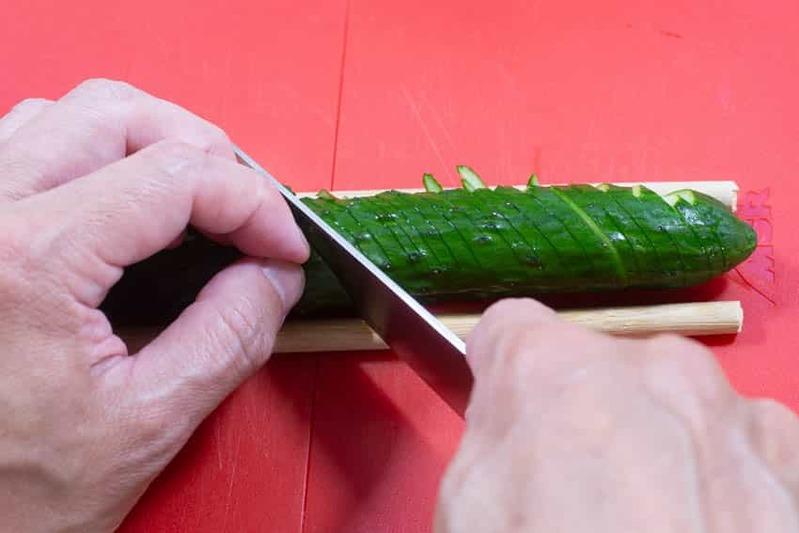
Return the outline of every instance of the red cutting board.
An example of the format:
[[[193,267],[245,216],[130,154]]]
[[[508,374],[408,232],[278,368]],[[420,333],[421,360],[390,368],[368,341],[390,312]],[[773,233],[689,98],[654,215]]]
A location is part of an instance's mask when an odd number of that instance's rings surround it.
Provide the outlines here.
[[[790,0],[658,1],[654,0],[457,2],[389,1],[284,2],[247,0],[167,3],[145,0],[123,7],[93,0],[76,5],[38,0],[6,6],[0,24],[0,52],[7,75],[0,89],[0,108],[28,96],[56,96],[81,79],[100,75],[125,79],[219,122],[244,148],[298,190],[419,186],[422,172],[432,172],[446,185],[456,185],[455,164],[469,164],[491,184],[519,184],[534,170],[544,182],[735,180],[741,187],[739,213],[756,227],[761,243],[752,258],[721,282],[691,293],[697,299],[741,299],[745,314],[744,330],[738,336],[709,341],[735,386],[745,394],[777,398],[799,411],[799,363],[796,328],[799,243],[790,229],[797,224],[799,149],[799,5]],[[280,357],[241,388],[204,423],[172,466],[155,482],[123,527],[124,531],[429,531],[438,481],[457,444],[463,425],[413,374],[386,353]]]

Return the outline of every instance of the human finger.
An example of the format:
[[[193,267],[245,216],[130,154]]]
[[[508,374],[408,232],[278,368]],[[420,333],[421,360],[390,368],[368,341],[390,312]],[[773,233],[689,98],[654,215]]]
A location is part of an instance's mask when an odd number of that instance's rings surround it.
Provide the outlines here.
[[[521,298],[507,298],[493,304],[487,308],[467,339],[467,360],[475,373],[481,373],[485,367],[492,365],[498,358],[493,354],[497,351],[520,345],[522,339],[508,337],[507,333],[511,331],[515,334],[525,334],[533,328],[537,329],[557,321],[557,317],[553,311],[537,301]]]
[[[661,334],[638,342],[632,356],[628,358],[630,365],[636,367],[641,383],[668,408],[676,415],[681,417],[697,434],[708,432],[719,426],[724,426],[736,415],[741,399],[730,383],[712,352],[705,346],[695,340],[672,334]]]
[[[114,375],[133,376],[128,384],[143,398],[158,398],[159,404],[155,409],[169,419],[194,425],[204,418],[229,393],[266,362],[272,352],[276,335],[287,314],[300,297],[304,281],[300,265],[280,261],[245,259],[225,269],[211,280],[194,302],[160,335],[133,357],[118,360],[108,371],[112,384]]]
[[[207,153],[190,145],[172,141],[163,141],[71,183],[16,203],[14,213],[22,212],[27,225],[27,233],[39,236],[27,246],[37,248],[37,254],[47,253],[48,268],[57,269],[59,277],[70,289],[77,300],[91,307],[99,305],[110,287],[119,280],[123,268],[149,257],[174,242],[189,224],[204,232],[224,235],[244,254],[257,257],[267,257],[300,263],[308,258],[309,248],[288,207],[276,189],[260,175],[237,163]],[[53,213],[59,213],[59,225],[52,225]]]
[[[558,316],[555,311],[534,300],[526,298],[510,298],[499,301],[488,308],[470,335],[467,342],[467,358],[477,379],[483,381],[495,379],[498,373],[507,373],[530,378],[533,382],[550,380],[555,373],[569,372],[586,364],[592,363],[596,354],[613,355],[619,351],[611,345],[617,340],[603,334],[569,323]]]
[[[787,487],[794,502],[799,503],[799,451],[796,445],[799,440],[799,418],[796,413],[786,406],[771,399],[757,399],[748,402],[744,408],[744,429],[753,447],[768,467]]]
[[[29,98],[18,103],[4,116],[0,120],[0,143],[7,141],[19,128],[28,122],[46,108],[54,103],[50,100],[39,98]]]
[[[478,424],[491,434],[500,434],[521,416],[523,411],[555,391],[573,375],[588,366],[607,363],[619,351],[614,344],[617,340],[564,321],[551,309],[532,299],[515,298],[501,300],[487,309],[467,340],[467,359],[475,377],[473,389],[466,415],[467,423]],[[499,412],[494,408],[501,404],[504,408]]]
[[[154,143],[166,139],[176,139],[222,157],[234,160],[233,147],[226,135],[220,128],[174,104],[155,97],[126,83],[108,80],[97,79],[84,82],[17,129],[16,134],[0,147],[0,199],[14,200],[49,189],[89,173]]]

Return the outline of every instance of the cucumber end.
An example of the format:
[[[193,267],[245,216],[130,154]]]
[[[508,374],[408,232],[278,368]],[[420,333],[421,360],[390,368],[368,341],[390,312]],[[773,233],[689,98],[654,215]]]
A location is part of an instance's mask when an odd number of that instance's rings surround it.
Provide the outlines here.
[[[529,189],[538,187],[540,185],[538,176],[534,173],[530,176],[530,177],[527,183],[527,188]]]
[[[610,185],[605,183],[604,183],[596,186],[595,188],[603,192],[608,192],[610,189]]]

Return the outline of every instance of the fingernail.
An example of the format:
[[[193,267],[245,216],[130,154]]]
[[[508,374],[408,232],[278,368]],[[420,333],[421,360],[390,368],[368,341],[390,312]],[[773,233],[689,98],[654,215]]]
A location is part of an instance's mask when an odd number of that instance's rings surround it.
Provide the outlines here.
[[[297,303],[302,292],[304,280],[302,268],[298,264],[276,260],[269,259],[262,261],[262,272],[272,285],[280,298],[284,309],[287,311]]]

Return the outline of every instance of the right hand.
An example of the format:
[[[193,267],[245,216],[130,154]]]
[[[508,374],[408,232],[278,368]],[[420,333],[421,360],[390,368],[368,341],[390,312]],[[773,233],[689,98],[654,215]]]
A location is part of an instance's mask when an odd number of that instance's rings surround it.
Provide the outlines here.
[[[658,336],[645,340],[619,339],[563,322],[554,312],[530,300],[507,300],[490,307],[468,341],[468,359],[476,377],[463,440],[442,482],[435,526],[438,532],[538,531],[545,532],[799,532],[799,420],[783,405],[767,400],[747,400],[734,392],[710,352],[698,343],[675,336]]]

